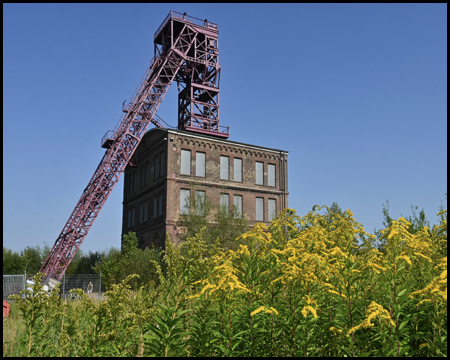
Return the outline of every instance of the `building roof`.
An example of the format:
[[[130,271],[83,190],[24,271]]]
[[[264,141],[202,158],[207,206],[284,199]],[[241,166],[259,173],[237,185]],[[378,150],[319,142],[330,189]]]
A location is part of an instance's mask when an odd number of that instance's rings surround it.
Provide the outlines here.
[[[144,136],[152,132],[158,131],[162,131],[167,132],[173,134],[180,134],[184,136],[196,138],[204,139],[212,141],[219,143],[234,144],[244,146],[248,148],[252,148],[259,149],[267,151],[289,153],[289,151],[285,150],[276,149],[262,146],[239,142],[220,138],[187,131],[172,129],[157,128],[153,128],[148,130]]]

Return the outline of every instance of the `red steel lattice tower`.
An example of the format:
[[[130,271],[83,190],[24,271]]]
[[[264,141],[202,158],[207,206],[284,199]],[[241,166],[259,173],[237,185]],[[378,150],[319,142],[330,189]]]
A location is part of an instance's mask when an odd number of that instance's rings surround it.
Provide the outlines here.
[[[154,35],[154,56],[139,85],[127,105],[123,107],[123,113],[115,129],[106,133],[100,145],[107,150],[103,157],[41,268],[41,272],[45,273],[44,282],[48,283],[52,277],[57,281],[61,279],[107,199],[133,155],[150,123],[158,127],[169,127],[163,120],[155,114],[174,78],[177,82],[179,93],[178,107],[179,111],[178,129],[204,133],[228,139],[229,129],[219,126],[219,88],[220,66],[218,62],[218,25],[209,22],[171,11]]]

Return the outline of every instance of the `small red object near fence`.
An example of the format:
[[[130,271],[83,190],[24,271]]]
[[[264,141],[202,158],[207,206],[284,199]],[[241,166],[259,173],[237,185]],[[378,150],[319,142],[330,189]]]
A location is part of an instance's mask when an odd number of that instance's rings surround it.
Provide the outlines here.
[[[10,312],[10,304],[5,300],[3,300],[3,316],[4,316],[8,317]]]

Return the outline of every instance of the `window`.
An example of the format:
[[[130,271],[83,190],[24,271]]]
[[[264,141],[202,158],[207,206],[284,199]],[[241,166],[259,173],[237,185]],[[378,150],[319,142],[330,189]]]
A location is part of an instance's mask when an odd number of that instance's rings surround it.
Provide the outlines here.
[[[268,186],[275,186],[275,165],[273,164],[268,164]]]
[[[145,164],[145,185],[148,185],[149,175],[149,164],[148,160]]]
[[[226,214],[230,213],[229,212],[229,194],[220,194],[220,206],[221,210],[225,211]]]
[[[135,191],[135,171],[133,171],[129,176],[129,194],[133,194]]]
[[[139,214],[139,222],[142,223],[148,221],[148,202],[146,202],[140,205]]]
[[[148,202],[145,202],[144,205],[144,222],[148,221]]]
[[[188,189],[180,189],[180,214],[185,215],[189,215],[190,213],[190,190]]]
[[[242,182],[242,159],[238,158],[234,158],[234,181],[237,181]]]
[[[158,213],[158,199],[156,196],[153,200],[153,218],[156,218]]]
[[[134,208],[130,210],[128,212],[128,228],[135,226],[135,210]]]
[[[264,221],[264,198],[256,197],[256,216],[255,220],[258,221]]]
[[[223,180],[229,180],[229,160],[228,156],[220,156],[220,179]]]
[[[191,161],[191,154],[190,150],[183,150],[182,148],[181,153],[181,174],[186,175],[190,175]]]
[[[271,221],[275,216],[276,218],[276,200],[274,199],[268,199],[268,221]]]
[[[139,215],[139,222],[140,224],[144,222],[144,204],[140,204]]]
[[[195,202],[196,214],[198,215],[205,216],[206,212],[205,205],[206,195],[205,191],[195,191],[195,197],[196,195]]]
[[[205,160],[206,154],[202,152],[196,152],[196,176],[206,177],[205,176]]]
[[[240,195],[234,195],[234,205],[235,209],[234,216],[236,218],[242,218],[242,196]]]
[[[162,216],[163,214],[163,195],[161,195],[163,194],[159,195],[158,200],[158,216]]]
[[[142,188],[146,185],[145,182],[145,166],[143,166],[145,165],[141,166],[140,179],[140,187]]]
[[[159,155],[157,154],[154,159],[154,180],[158,179],[159,175]]]
[[[164,151],[160,153],[160,171],[159,176],[164,176],[165,174],[165,160]]]
[[[261,162],[255,162],[255,183],[259,185],[264,185],[263,178],[263,163]]]

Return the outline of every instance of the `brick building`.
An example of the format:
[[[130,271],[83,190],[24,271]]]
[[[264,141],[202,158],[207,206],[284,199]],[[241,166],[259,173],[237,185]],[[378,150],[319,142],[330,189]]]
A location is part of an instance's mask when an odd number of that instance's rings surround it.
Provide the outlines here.
[[[241,143],[188,131],[154,128],[145,134],[135,153],[131,162],[125,169],[122,234],[126,234],[130,231],[136,232],[141,248],[149,246],[153,243],[163,247],[167,232],[174,243],[179,243],[179,231],[178,222],[180,213],[188,213],[195,210],[188,205],[192,196],[202,199],[206,198],[214,204],[238,209],[239,215],[248,217],[250,226],[259,221],[267,223],[283,209],[288,206],[287,167],[287,151]]]

